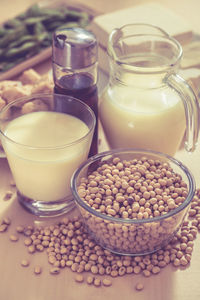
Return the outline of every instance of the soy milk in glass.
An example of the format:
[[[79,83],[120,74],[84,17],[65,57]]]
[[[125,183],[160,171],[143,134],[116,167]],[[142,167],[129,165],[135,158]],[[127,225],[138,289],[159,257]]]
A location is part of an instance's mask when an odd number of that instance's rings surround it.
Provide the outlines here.
[[[65,212],[72,208],[74,204],[71,192],[70,185],[71,176],[76,169],[88,156],[95,124],[95,118],[93,113],[89,107],[80,101],[72,97],[56,95],[42,95],[13,102],[4,109],[0,115],[0,126],[3,146],[18,190],[18,198],[21,204],[34,213],[38,215],[53,215]],[[65,111],[62,110],[65,106]]]

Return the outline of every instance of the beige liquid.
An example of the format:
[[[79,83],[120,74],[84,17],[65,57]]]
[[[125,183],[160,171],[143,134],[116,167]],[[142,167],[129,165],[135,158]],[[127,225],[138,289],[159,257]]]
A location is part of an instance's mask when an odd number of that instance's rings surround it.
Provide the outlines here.
[[[34,112],[15,119],[9,123],[5,131],[5,135],[17,142],[23,145],[33,146],[32,148],[15,144],[4,139],[4,146],[11,170],[13,174],[18,189],[23,195],[35,200],[44,201],[53,201],[64,198],[71,194],[70,187],[70,181],[72,174],[79,165],[82,162],[87,158],[91,137],[88,136],[73,145],[64,146],[84,137],[89,131],[87,125],[80,120],[70,115],[53,112]],[[43,149],[39,147],[50,147],[53,149]]]
[[[158,151],[172,155],[174,155],[181,143],[186,127],[184,107],[180,98],[173,90],[168,88],[145,90],[139,93],[136,89],[123,88],[116,86],[114,88],[105,91],[102,98],[99,109],[100,117],[107,140],[111,148],[131,148],[129,147],[149,149]]]

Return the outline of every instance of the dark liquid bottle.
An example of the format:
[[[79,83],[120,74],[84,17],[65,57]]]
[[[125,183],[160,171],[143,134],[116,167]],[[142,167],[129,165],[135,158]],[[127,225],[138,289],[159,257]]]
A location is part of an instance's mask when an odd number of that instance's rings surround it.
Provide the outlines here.
[[[54,89],[55,97],[55,103],[60,112],[61,111],[65,112],[63,104],[56,100],[56,94],[61,94],[71,96],[82,101],[92,109],[96,117],[96,124],[89,154],[90,157],[98,153],[98,101],[97,78],[97,42],[94,34],[81,28],[68,28],[66,29],[61,29],[56,31],[53,36],[53,44],[52,53],[53,65],[52,63],[53,71],[53,76],[55,85]]]
[[[76,74],[69,75],[65,75],[55,82],[55,85],[54,90],[55,94],[59,94],[68,95],[77,98],[81,100],[85,103],[92,109],[95,114],[96,118],[96,124],[95,128],[92,142],[89,154],[89,157],[94,155],[98,153],[98,90],[96,84],[93,83],[93,78],[89,75],[91,74],[83,73],[74,73]]]

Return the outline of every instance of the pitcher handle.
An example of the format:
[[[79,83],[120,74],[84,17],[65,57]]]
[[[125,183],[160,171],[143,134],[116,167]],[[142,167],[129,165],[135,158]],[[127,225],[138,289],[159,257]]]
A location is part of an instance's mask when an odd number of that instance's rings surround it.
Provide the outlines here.
[[[185,149],[189,152],[193,152],[195,149],[198,141],[199,127],[199,105],[198,100],[191,86],[180,76],[176,74],[170,74],[166,79],[166,83],[172,88],[176,90],[179,94],[182,100],[184,107],[185,111],[186,123],[186,132]]]

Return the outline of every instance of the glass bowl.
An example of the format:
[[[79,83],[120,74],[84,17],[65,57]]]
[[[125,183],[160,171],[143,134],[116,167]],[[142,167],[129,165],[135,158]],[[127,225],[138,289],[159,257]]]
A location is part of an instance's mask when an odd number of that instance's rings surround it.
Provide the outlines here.
[[[143,255],[155,252],[165,246],[174,236],[179,229],[186,215],[195,192],[195,182],[190,170],[179,161],[167,155],[154,151],[138,149],[116,149],[95,155],[82,164],[79,167],[72,176],[71,185],[72,192],[77,206],[83,218],[84,223],[91,238],[95,240],[98,244],[112,252],[122,255]]]

